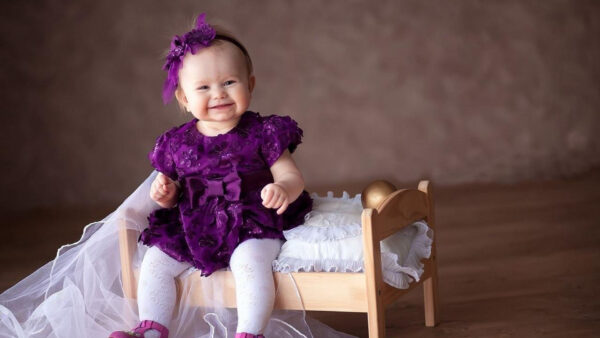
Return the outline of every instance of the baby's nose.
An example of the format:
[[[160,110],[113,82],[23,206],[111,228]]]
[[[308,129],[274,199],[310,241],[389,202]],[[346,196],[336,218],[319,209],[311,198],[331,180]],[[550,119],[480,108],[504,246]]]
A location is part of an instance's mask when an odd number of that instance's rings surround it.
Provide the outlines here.
[[[222,98],[226,97],[226,91],[224,89],[220,88],[216,88],[213,95],[214,95],[215,98]]]

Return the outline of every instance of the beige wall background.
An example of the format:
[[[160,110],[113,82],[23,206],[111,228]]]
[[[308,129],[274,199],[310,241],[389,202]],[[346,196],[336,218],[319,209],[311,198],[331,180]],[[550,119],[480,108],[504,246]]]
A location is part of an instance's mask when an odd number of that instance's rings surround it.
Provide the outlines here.
[[[512,182],[574,176],[600,166],[600,1],[345,1],[82,1],[5,1],[0,4],[0,71],[2,82],[2,181],[1,208],[11,210],[54,206],[117,205],[152,171],[146,156],[160,132],[191,119],[179,112],[175,104],[163,106],[160,95],[165,75],[161,68],[172,35],[186,31],[197,14],[206,11],[209,21],[226,27],[244,41],[255,62],[257,86],[251,109],[266,114],[292,115],[305,131],[305,139],[295,156],[309,187],[347,186],[383,177],[396,183],[411,182],[427,177],[439,185],[479,182]]]

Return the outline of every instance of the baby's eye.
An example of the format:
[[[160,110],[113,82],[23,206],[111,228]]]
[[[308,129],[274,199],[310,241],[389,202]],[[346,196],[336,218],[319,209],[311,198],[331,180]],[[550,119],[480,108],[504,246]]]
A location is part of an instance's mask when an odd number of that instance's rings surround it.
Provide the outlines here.
[[[233,84],[237,81],[233,80],[227,80],[229,81],[225,81],[224,84],[226,86],[228,86]]]
[[[206,85],[202,85],[202,86],[197,87],[197,90],[206,90],[210,88]]]

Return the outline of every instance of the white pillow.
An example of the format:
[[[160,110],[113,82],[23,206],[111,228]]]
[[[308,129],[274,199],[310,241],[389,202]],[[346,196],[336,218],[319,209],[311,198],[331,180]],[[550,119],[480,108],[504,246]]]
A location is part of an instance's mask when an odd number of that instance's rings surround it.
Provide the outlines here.
[[[321,197],[315,194],[310,195],[314,200],[313,209],[306,217],[304,224],[284,232],[287,241],[283,245],[279,256],[273,263],[274,271],[286,272],[311,271],[340,272],[361,272],[364,268],[364,261],[361,224],[362,205],[359,194],[351,198],[347,192],[343,193],[342,197],[334,197],[332,192],[328,192],[327,196]],[[423,265],[419,260],[430,257],[433,232],[425,222],[419,221],[405,228],[381,242],[382,260],[382,266],[384,273],[384,281],[398,288],[407,288],[409,283],[413,280],[418,280],[423,272]]]
[[[344,191],[341,198],[334,198],[332,192],[328,192],[327,196],[321,197],[315,193],[311,194],[313,201],[313,210],[306,215],[304,224],[298,226],[290,230],[284,231],[284,235],[287,240],[299,240],[307,242],[312,242],[333,241],[361,235],[361,218],[362,210],[361,195],[359,194],[352,198],[350,198],[348,193]]]

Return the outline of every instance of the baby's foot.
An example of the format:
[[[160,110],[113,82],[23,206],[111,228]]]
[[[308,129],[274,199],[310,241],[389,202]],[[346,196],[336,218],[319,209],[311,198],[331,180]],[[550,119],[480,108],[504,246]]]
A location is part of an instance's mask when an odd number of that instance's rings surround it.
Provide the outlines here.
[[[149,330],[145,332],[143,336],[145,337],[143,338],[160,338],[160,332],[156,330]]]
[[[130,331],[117,331],[110,334],[109,338],[168,338],[168,329],[162,325],[156,322],[148,320],[143,320],[137,327]]]
[[[149,330],[143,333],[137,333],[133,331],[122,331],[114,332],[108,337],[111,338],[160,338],[160,332],[156,330]]]

